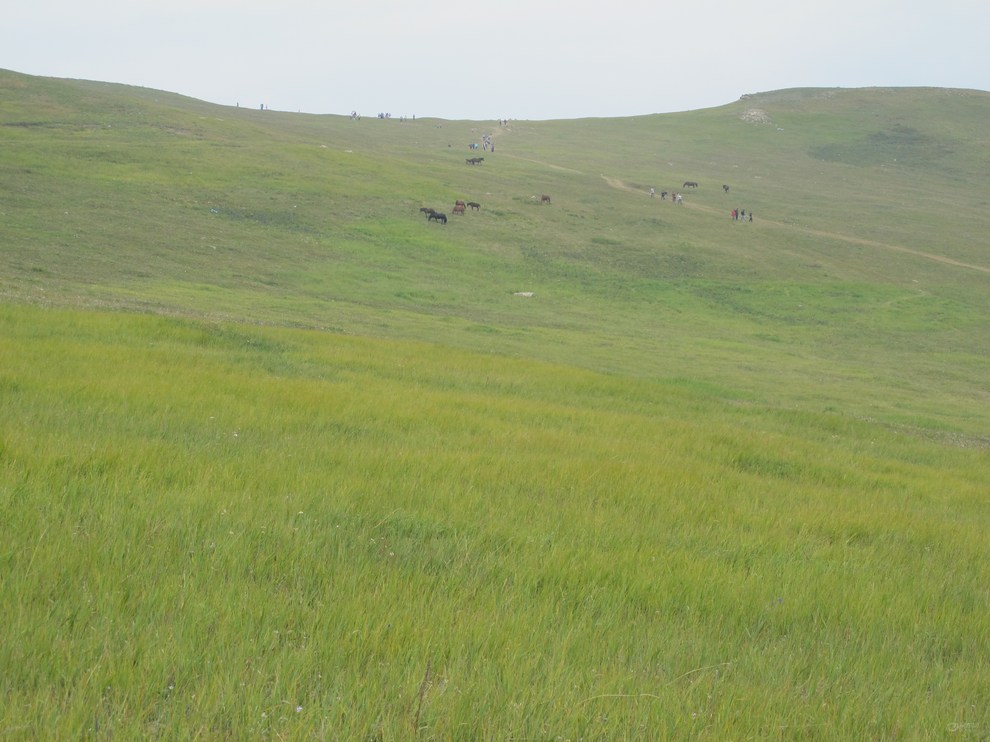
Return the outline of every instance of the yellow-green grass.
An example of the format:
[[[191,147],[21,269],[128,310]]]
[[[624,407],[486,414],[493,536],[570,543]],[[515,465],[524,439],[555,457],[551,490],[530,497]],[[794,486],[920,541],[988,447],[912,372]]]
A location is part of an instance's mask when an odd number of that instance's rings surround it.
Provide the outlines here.
[[[987,95],[964,90],[781,91],[690,114],[569,122],[361,121],[217,107],[156,91],[0,73],[0,459],[3,736],[11,738],[661,738],[933,738],[990,734],[987,637],[988,356]],[[440,227],[417,212],[422,204],[449,210],[457,197],[483,206]],[[472,168],[466,144],[493,130],[498,150]],[[702,183],[679,208],[647,192],[678,189],[685,179]],[[753,224],[728,219],[734,207],[755,211]]]
[[[560,366],[401,342],[114,314],[8,307],[4,309],[0,482],[3,512],[3,732],[7,738],[284,736],[338,738],[651,738],[676,736],[793,738],[938,737],[953,725],[986,728],[987,670],[986,451],[920,439],[832,413],[788,413],[721,401],[677,383],[623,379]]]

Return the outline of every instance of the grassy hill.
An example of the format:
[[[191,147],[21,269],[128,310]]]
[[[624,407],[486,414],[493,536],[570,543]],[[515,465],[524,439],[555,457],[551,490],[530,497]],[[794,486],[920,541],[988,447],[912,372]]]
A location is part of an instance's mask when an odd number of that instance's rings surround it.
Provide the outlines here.
[[[925,737],[990,731],[985,638],[990,597],[984,554],[990,435],[990,233],[987,228],[990,93],[939,89],[791,90],[760,94],[708,111],[618,119],[482,122],[316,116],[215,106],[157,90],[0,73],[0,456],[6,641],[0,730],[18,736],[278,736],[326,738]],[[421,205],[448,212],[446,226],[426,221]],[[481,210],[453,216],[454,200],[480,201]],[[495,152],[467,149],[492,133]],[[680,191],[683,206],[658,196]]]
[[[981,93],[930,90],[796,91],[753,97],[718,109],[679,115],[564,122],[443,122],[340,118],[221,108],[167,94],[97,83],[36,80],[6,73],[3,84],[5,266],[0,291],[12,299],[78,306],[104,306],[431,341],[648,377],[688,377],[786,400],[795,389],[868,416],[899,416],[882,408],[891,386],[909,386],[920,401],[970,367],[970,384],[953,390],[949,426],[980,434],[986,428],[965,423],[985,374],[987,252],[985,175],[990,157],[982,125],[990,97]],[[424,204],[449,211],[456,199],[481,201],[482,209],[437,229],[417,212]],[[648,195],[648,189],[675,191],[688,179],[702,183],[679,210]],[[493,132],[497,147],[481,166],[466,166],[467,144]],[[732,207],[754,212],[754,223],[732,223]],[[533,196],[550,192],[555,203],[542,209]],[[849,377],[866,375],[876,382],[850,385]],[[513,294],[534,291],[532,301]]]

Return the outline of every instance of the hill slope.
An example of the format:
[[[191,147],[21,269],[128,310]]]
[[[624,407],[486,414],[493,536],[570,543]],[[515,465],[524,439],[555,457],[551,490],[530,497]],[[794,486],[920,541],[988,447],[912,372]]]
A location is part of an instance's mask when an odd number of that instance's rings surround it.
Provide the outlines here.
[[[157,91],[0,73],[0,615],[8,639],[0,644],[0,731],[20,738],[569,739],[883,739],[990,730],[990,675],[983,646],[990,630],[987,393],[986,95],[956,90],[776,91],[707,111],[630,119],[531,123],[359,120],[221,108]],[[446,226],[426,221],[422,204],[449,210]],[[683,192],[684,205],[649,196],[649,189]],[[479,201],[482,208],[454,217],[454,199]],[[491,132],[496,152],[466,149]]]
[[[511,123],[352,119],[223,108],[156,91],[99,83],[32,78],[4,71],[0,76],[4,250],[0,292],[9,299],[65,305],[102,306],[435,341],[643,376],[692,379],[789,405],[805,400],[895,422],[901,417],[970,434],[985,430],[985,418],[971,419],[988,377],[990,251],[986,179],[990,148],[984,129],[990,95],[967,90],[797,90],[763,94],[707,111],[626,119]],[[417,209],[424,205],[449,211],[446,227],[427,222]],[[482,209],[457,218],[449,213],[455,199],[479,201]],[[683,208],[648,196],[648,188],[685,194]],[[495,152],[467,150],[486,133],[494,134]],[[755,214],[754,222],[732,222],[733,207]],[[471,167],[464,159],[481,154],[486,161]],[[552,193],[552,205],[539,205],[541,193]]]

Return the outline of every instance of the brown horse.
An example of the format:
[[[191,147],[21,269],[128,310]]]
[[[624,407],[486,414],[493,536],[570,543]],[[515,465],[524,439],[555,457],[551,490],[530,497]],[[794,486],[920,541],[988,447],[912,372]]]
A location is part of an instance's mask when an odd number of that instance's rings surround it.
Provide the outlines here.
[[[465,205],[460,203],[459,203],[453,207],[453,213],[456,214],[463,215],[465,212]]]
[[[550,196],[546,194],[542,194],[541,199],[541,204],[545,203],[547,204],[551,204],[551,198]]]
[[[435,213],[435,209],[428,207],[421,207],[420,212],[425,214],[428,219],[431,214]]]

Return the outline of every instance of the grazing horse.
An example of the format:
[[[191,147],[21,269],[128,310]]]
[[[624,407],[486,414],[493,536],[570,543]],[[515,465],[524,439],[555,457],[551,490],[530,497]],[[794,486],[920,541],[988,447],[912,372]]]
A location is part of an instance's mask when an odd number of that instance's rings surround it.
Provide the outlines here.
[[[435,213],[435,210],[429,207],[421,207],[420,212],[425,214],[428,219],[431,214]]]
[[[697,188],[699,184],[696,182],[691,181],[688,181],[684,182],[682,187],[685,188]]]
[[[465,212],[465,204],[459,203],[453,207],[453,213],[456,214],[463,215]]]
[[[727,193],[730,191],[730,186],[724,183],[722,187],[724,192]]]
[[[551,204],[551,198],[550,196],[546,194],[542,194],[541,197],[541,204],[545,203],[547,204]]]
[[[484,159],[484,157],[475,157],[471,158],[467,158],[466,161],[467,164],[474,165],[480,164]]]
[[[445,224],[447,223],[447,216],[443,213],[437,212],[431,212],[428,217],[428,221],[432,220]]]
[[[467,202],[467,206],[471,208],[473,210],[480,210],[480,204],[476,202]]]

